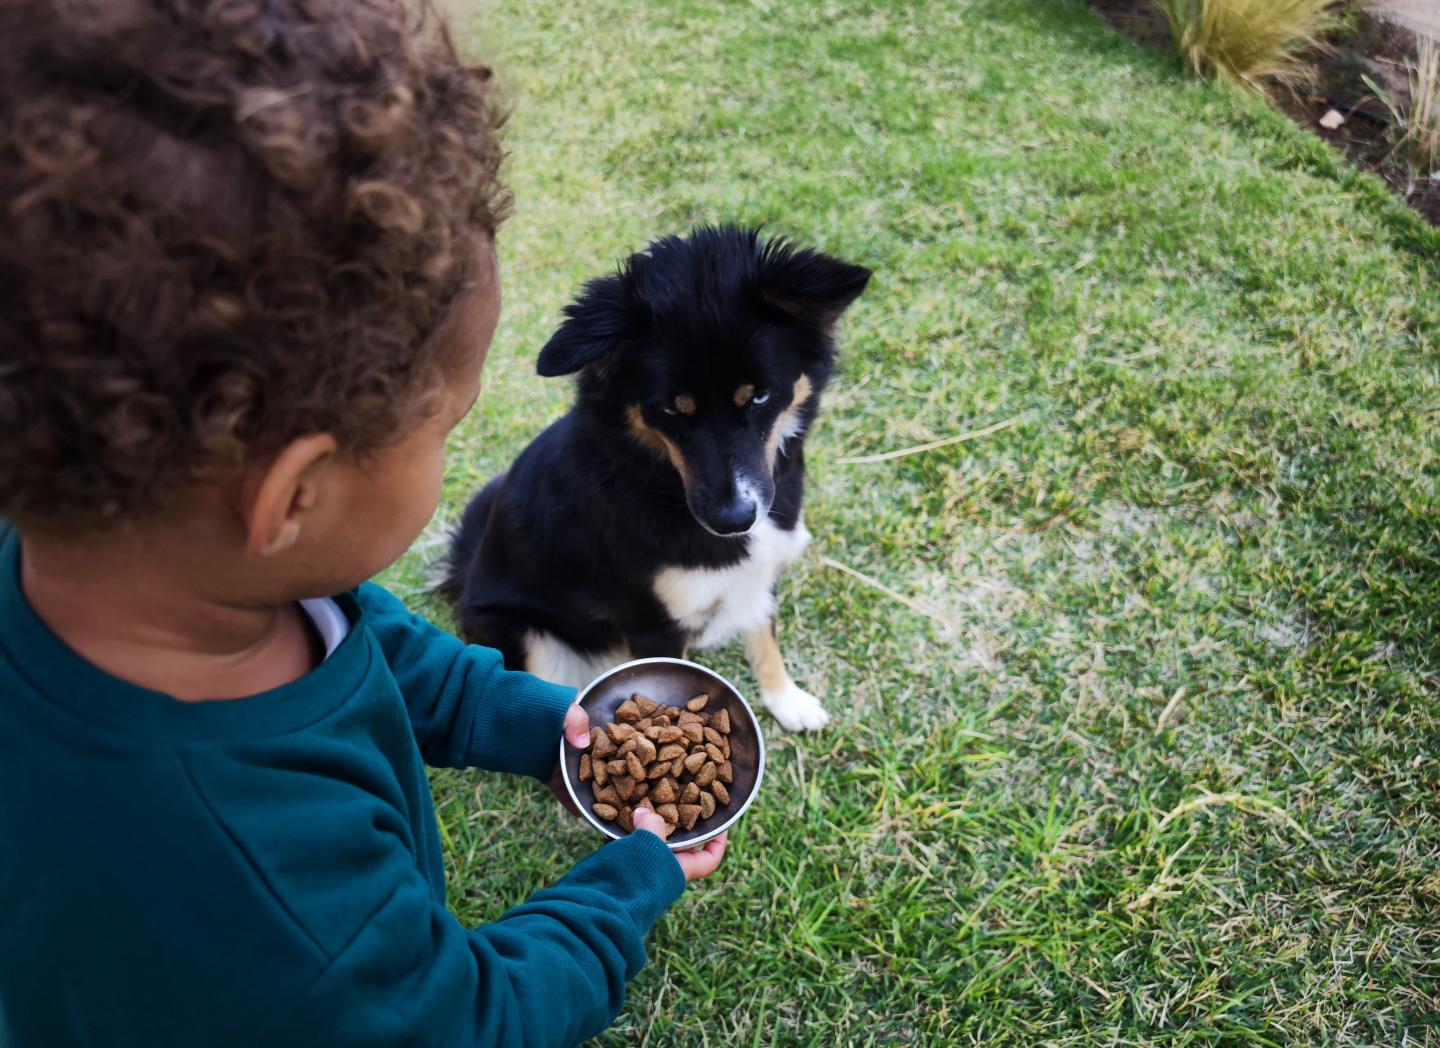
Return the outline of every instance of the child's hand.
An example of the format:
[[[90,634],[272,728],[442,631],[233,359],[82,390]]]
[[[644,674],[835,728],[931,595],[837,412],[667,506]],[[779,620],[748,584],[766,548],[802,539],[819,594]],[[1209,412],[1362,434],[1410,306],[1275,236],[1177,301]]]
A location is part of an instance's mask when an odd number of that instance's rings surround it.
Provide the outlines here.
[[[569,708],[563,723],[563,734],[571,745],[582,750],[590,746],[588,713],[576,703]],[[551,791],[565,808],[578,817],[582,814],[573,802],[564,786],[558,761],[548,785]]]
[[[563,733],[571,745],[579,749],[587,748],[590,744],[589,734],[590,726],[588,714],[577,702],[569,708],[565,717],[563,727]]]
[[[726,851],[728,834],[722,833],[700,847],[673,853],[680,865],[687,881],[691,882],[705,878],[717,870]],[[636,808],[633,815],[634,825],[637,832],[646,831],[654,833],[664,840],[672,830],[660,816],[647,808]]]

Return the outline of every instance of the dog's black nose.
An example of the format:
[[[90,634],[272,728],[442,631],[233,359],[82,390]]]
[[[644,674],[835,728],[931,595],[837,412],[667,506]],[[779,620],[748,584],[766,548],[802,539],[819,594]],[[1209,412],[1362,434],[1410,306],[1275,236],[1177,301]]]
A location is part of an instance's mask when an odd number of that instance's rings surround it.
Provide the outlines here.
[[[706,516],[705,522],[710,529],[720,535],[735,535],[748,531],[756,520],[756,505],[750,500],[738,499],[715,507]]]

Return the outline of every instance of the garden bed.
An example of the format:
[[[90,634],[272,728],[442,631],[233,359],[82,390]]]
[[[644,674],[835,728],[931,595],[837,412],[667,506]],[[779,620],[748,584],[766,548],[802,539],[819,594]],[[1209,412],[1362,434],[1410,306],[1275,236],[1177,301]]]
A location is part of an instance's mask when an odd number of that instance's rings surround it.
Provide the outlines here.
[[[1416,56],[1416,35],[1398,24],[1361,12],[1352,26],[1328,39],[1331,51],[1310,57],[1316,73],[1314,84],[1306,86],[1273,84],[1269,91],[1272,102],[1295,122],[1346,153],[1355,164],[1380,176],[1401,198],[1432,225],[1440,225],[1440,182],[1394,150],[1399,135],[1389,111],[1366,82],[1367,77],[1393,98],[1403,97],[1407,89],[1406,62]],[[1168,50],[1172,44],[1166,20],[1151,0],[1089,0],[1108,25],[1146,45]],[[1333,109],[1345,119],[1337,128],[1322,127],[1321,120]]]

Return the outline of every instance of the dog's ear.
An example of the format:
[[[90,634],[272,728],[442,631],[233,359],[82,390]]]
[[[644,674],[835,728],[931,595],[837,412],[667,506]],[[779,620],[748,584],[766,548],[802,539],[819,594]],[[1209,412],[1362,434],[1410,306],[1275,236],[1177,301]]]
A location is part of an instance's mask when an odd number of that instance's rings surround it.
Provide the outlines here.
[[[814,326],[828,335],[843,312],[864,290],[872,274],[870,270],[813,250],[796,250],[783,240],[772,240],[762,248],[759,261],[758,280],[760,298],[768,305],[792,318]]]
[[[540,376],[551,377],[572,374],[590,366],[600,364],[632,334],[631,314],[623,275],[617,274],[588,282],[575,302],[564,308],[567,318],[543,348],[537,362],[537,371]]]

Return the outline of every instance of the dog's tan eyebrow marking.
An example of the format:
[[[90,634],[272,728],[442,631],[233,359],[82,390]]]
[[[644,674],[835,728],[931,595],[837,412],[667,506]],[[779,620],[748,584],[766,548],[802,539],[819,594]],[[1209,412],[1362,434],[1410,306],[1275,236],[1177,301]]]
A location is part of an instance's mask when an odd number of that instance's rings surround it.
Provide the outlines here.
[[[755,391],[755,385],[747,383],[737,387],[733,394],[734,402],[737,407],[743,407],[753,398]]]
[[[659,454],[668,458],[687,486],[689,482],[688,472],[685,461],[678,447],[662,433],[650,426],[645,422],[639,405],[630,405],[625,415],[632,435],[641,443]]]
[[[694,415],[697,409],[697,405],[695,400],[690,394],[678,394],[673,401],[673,408],[680,414],[688,416]]]

